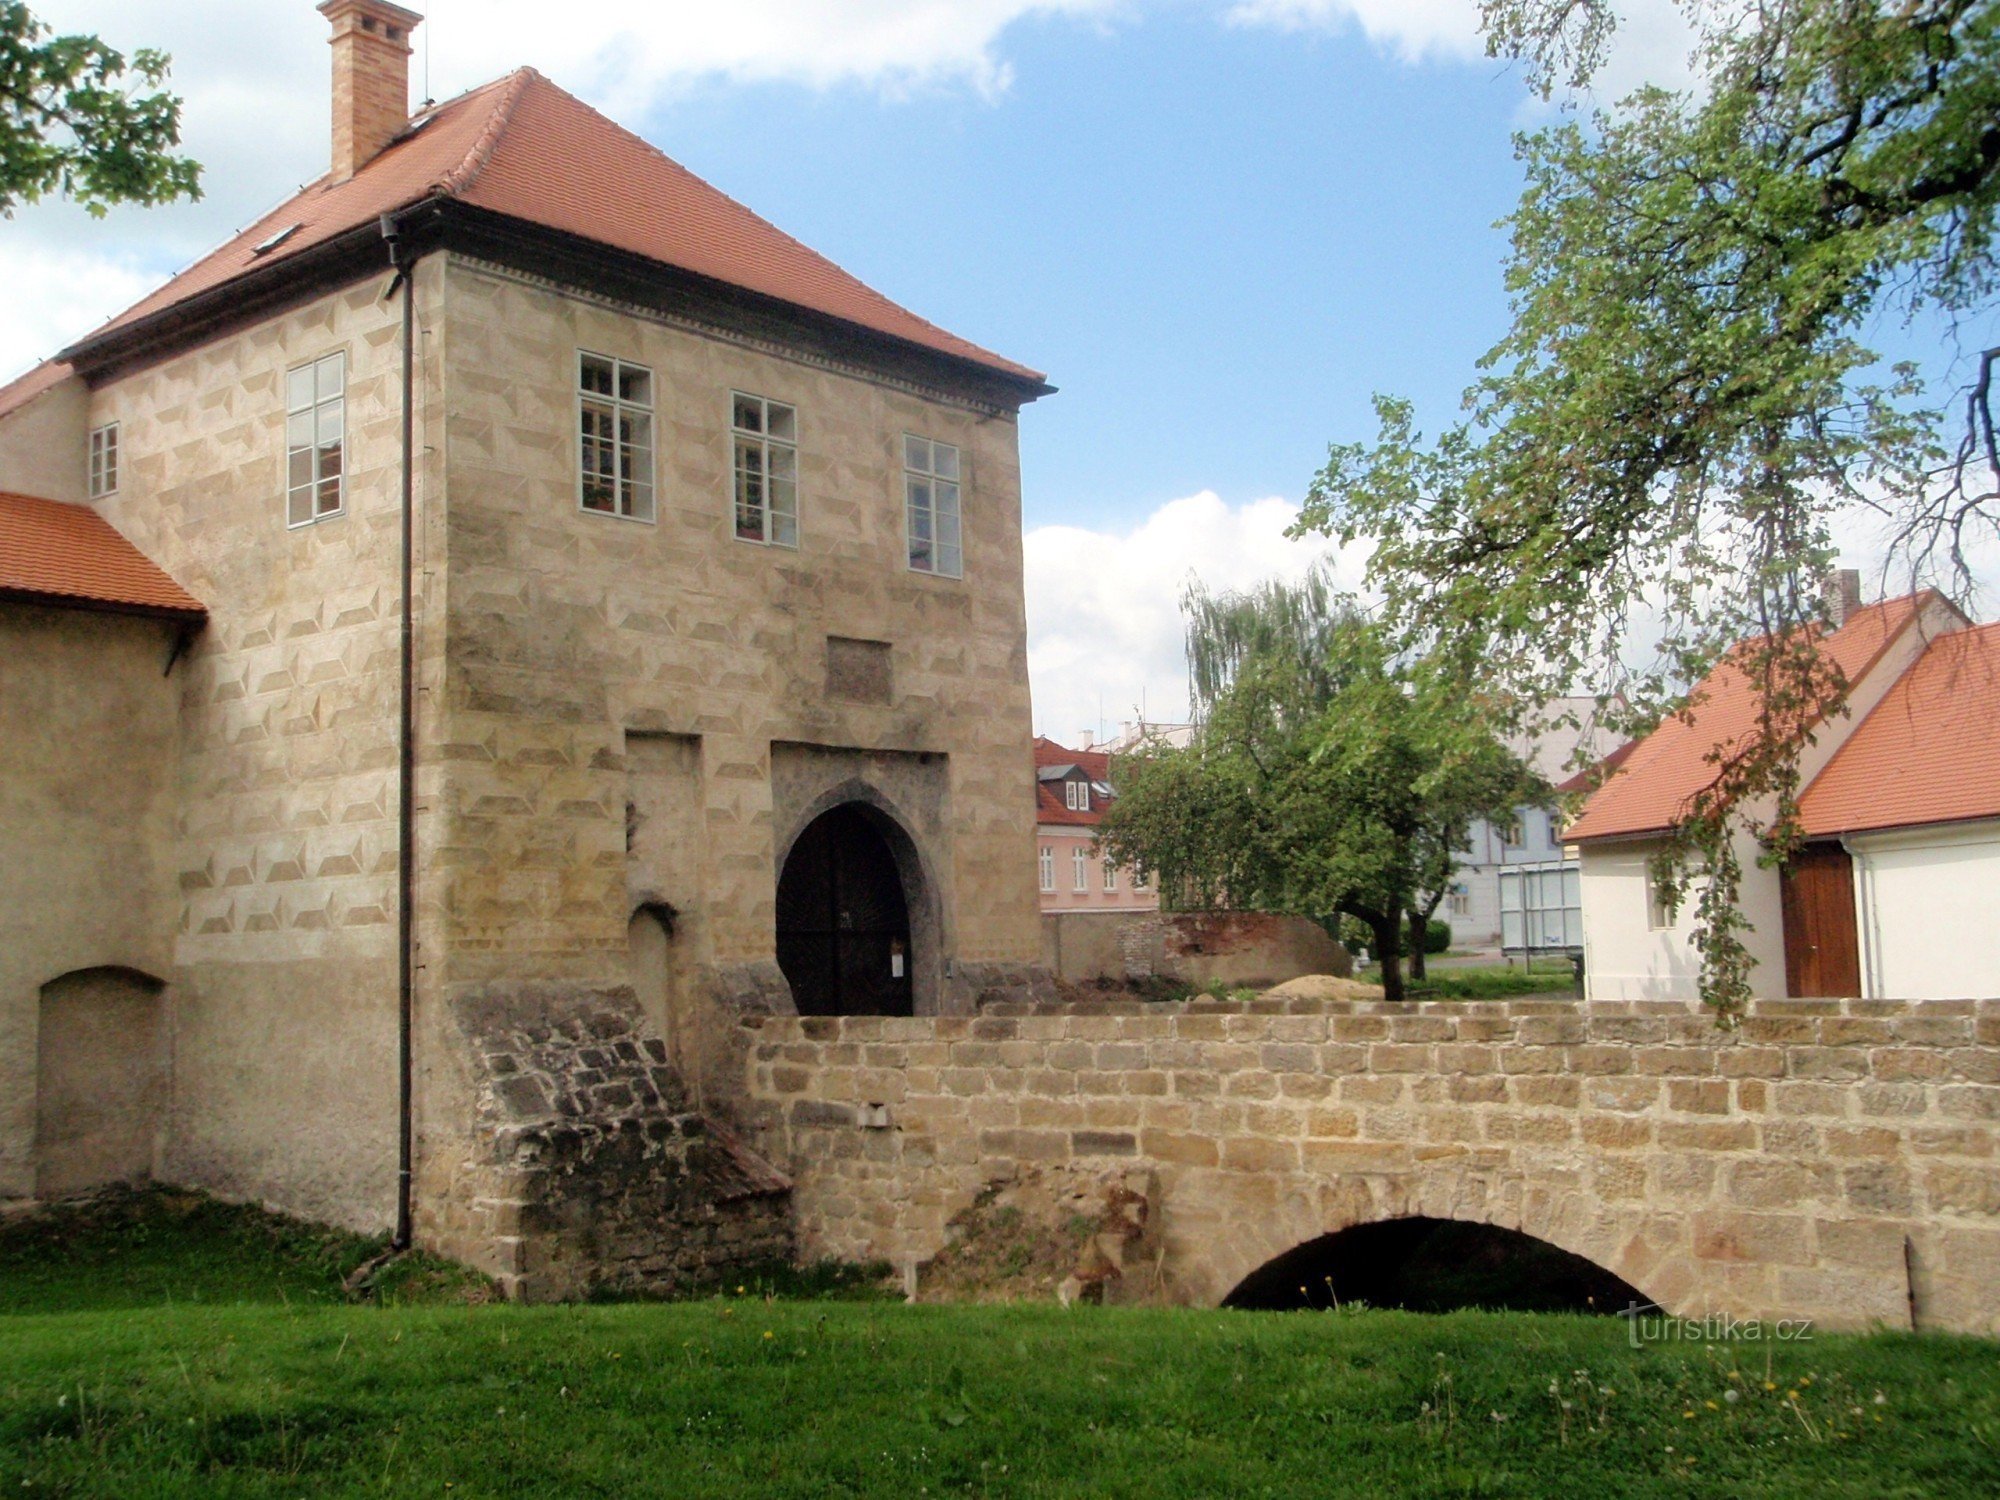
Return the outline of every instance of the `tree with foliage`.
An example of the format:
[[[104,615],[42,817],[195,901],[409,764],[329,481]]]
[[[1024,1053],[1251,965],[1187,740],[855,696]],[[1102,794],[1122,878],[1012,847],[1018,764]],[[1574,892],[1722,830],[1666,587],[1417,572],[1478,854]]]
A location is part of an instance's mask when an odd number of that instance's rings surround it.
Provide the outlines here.
[[[1196,584],[1185,598],[1196,729],[1186,749],[1160,748],[1120,761],[1120,794],[1105,816],[1099,836],[1112,860],[1155,873],[1164,900],[1184,908],[1231,906],[1281,911],[1321,921],[1340,913],[1366,924],[1381,960],[1385,995],[1403,998],[1402,933],[1409,924],[1421,953],[1423,923],[1446,884],[1472,818],[1512,807],[1528,783],[1525,770],[1494,736],[1492,721],[1464,673],[1396,655],[1381,630],[1315,571],[1297,586],[1273,582],[1249,593],[1212,595]]]
[[[171,62],[163,52],[141,49],[128,58],[91,35],[56,35],[17,0],[0,0],[0,215],[10,216],[17,206],[53,196],[68,197],[99,217],[116,202],[153,205],[200,196],[198,164],[173,152],[179,143],[181,100],[162,90]]]
[[[1834,517],[1859,508],[1886,519],[1911,579],[1969,592],[1974,547],[2000,538],[2000,461],[1988,393],[1998,349],[1977,356],[1966,386],[1946,401],[1909,365],[1888,365],[1868,343],[1885,325],[1921,314],[1989,346],[1995,301],[1993,236],[2000,195],[2000,0],[1763,0],[1752,8],[1683,0],[1700,34],[1698,91],[1641,90],[1611,109],[1567,117],[1518,141],[1527,187],[1511,220],[1513,325],[1467,394],[1468,418],[1426,442],[1407,402],[1379,398],[1377,439],[1334,447],[1300,519],[1300,529],[1375,542],[1371,573],[1404,640],[1481,658],[1517,701],[1540,701],[1585,680],[1622,693],[1638,723],[1654,720],[1727,649],[1762,689],[1758,730],[1715,756],[1713,784],[1685,810],[1667,871],[1698,882],[1704,996],[1730,1018],[1748,998],[1750,968],[1737,907],[1739,834],[1752,834],[1777,861],[1794,847],[1798,751],[1848,687],[1816,650]],[[1591,78],[1617,25],[1617,0],[1484,0],[1489,48],[1524,60],[1543,92]],[[1630,636],[1640,621],[1661,634],[1657,664],[1632,674]]]

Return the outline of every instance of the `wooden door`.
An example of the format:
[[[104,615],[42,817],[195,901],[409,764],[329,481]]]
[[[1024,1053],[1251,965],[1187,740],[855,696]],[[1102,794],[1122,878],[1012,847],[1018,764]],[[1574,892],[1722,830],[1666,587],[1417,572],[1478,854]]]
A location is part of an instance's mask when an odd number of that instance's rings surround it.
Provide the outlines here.
[[[1806,844],[1780,872],[1787,991],[1793,998],[1858,997],[1862,994],[1852,863],[1849,854],[1837,844]]]
[[[910,931],[906,900],[892,850],[864,812],[850,805],[836,808],[816,820],[799,837],[786,862],[777,887],[777,958],[801,1015],[911,1015],[913,1010]]]

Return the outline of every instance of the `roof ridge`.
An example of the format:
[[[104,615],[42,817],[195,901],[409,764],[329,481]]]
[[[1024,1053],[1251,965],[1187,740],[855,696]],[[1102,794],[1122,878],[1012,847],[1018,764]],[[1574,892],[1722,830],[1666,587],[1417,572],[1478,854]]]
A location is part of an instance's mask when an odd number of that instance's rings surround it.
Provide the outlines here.
[[[549,82],[531,66],[520,68],[484,87],[503,86],[501,94],[485,127],[474,141],[461,162],[441,176],[434,185],[436,190],[448,196],[459,197],[470,189],[491,161],[494,152],[512,120],[518,102],[533,81]]]

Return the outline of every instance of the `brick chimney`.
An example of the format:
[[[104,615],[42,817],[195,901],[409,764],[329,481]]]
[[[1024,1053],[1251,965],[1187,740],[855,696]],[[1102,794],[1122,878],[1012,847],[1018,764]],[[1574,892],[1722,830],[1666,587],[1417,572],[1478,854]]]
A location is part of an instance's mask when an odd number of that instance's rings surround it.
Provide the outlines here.
[[[409,59],[413,51],[410,36],[423,17],[384,0],[325,0],[317,8],[332,24],[332,176],[339,181],[353,176],[387,146],[407,125],[409,117]]]
[[[1832,623],[1837,627],[1843,624],[1864,606],[1860,571],[1856,569],[1834,569],[1829,574],[1825,584],[1827,611]]]

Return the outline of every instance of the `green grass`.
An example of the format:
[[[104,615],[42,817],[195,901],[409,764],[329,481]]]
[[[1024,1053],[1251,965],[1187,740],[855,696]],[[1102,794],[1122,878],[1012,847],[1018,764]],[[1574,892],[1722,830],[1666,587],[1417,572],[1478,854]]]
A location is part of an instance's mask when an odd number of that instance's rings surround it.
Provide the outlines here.
[[[252,1295],[259,1277],[191,1242],[172,1306],[121,1301],[32,1313],[33,1296],[14,1295],[0,1321],[0,1495],[897,1496],[958,1494],[1114,1496],[1708,1496],[1866,1499],[2000,1494],[2000,1353],[1991,1342],[1930,1336],[1821,1337],[1803,1343],[1629,1346],[1620,1321],[1543,1315],[1166,1311],[767,1300],[733,1294],[701,1302],[553,1307],[340,1304],[330,1296]],[[9,1283],[32,1258],[16,1249],[0,1274]],[[336,1285],[318,1271],[279,1285]],[[169,1271],[173,1254],[157,1245],[153,1270]]]
[[[1573,968],[1567,960],[1544,958],[1528,964],[1494,964],[1460,968],[1432,968],[1424,981],[1405,981],[1408,999],[1478,1000],[1527,995],[1574,995]],[[1355,978],[1378,985],[1382,978],[1379,964],[1369,964],[1356,972]]]

